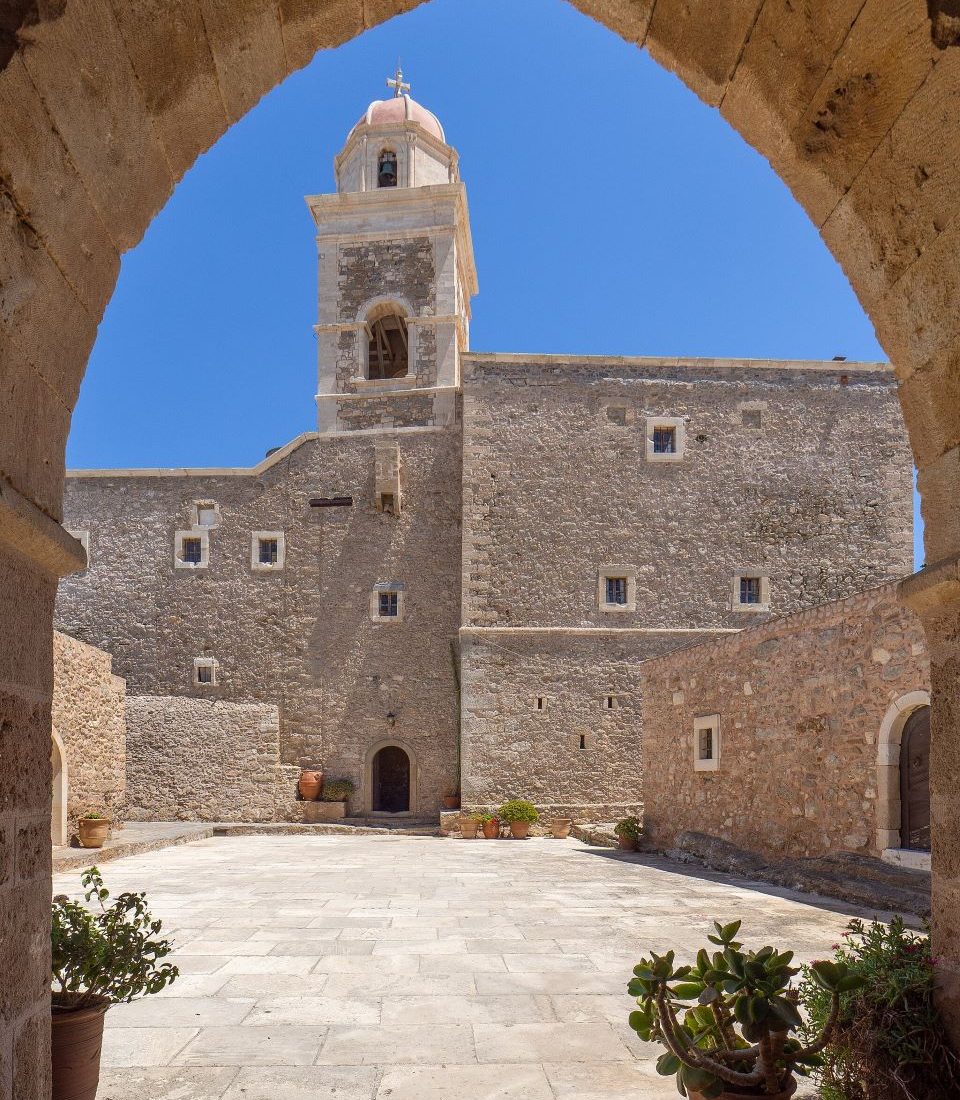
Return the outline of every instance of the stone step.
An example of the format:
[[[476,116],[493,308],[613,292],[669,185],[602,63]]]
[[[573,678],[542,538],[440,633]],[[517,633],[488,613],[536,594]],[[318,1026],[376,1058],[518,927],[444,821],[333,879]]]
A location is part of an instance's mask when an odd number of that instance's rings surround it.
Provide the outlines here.
[[[223,823],[213,826],[213,836],[278,835],[314,835],[318,836],[383,835],[436,836],[439,832],[436,824],[386,827],[368,824],[364,821],[344,818],[334,823],[319,823],[313,824],[292,822],[236,823]]]

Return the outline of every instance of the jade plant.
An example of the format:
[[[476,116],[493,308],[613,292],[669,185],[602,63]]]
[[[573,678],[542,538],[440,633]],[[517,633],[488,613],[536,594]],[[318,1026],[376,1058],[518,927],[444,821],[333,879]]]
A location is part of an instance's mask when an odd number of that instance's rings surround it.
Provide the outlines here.
[[[499,806],[498,815],[499,819],[509,822],[523,822],[534,823],[538,821],[539,814],[536,808],[531,802],[521,799],[512,799]]]
[[[707,937],[716,950],[700,949],[695,965],[674,966],[674,951],[641,959],[627,988],[639,1007],[629,1015],[630,1026],[645,1041],[659,1041],[666,1049],[655,1067],[662,1076],[676,1075],[679,1092],[686,1097],[693,1090],[702,1097],[788,1095],[795,1089],[795,1073],[807,1077],[836,1026],[842,995],[862,986],[862,980],[843,962],[820,961],[810,965],[809,974],[827,996],[830,1008],[820,1029],[803,1043],[793,1035],[803,1028],[796,989],[791,988],[791,980],[801,969],[790,965],[794,952],[779,952],[769,945],[757,951],[745,951],[735,938],[742,924],[739,920],[725,925],[715,922],[715,934]]]
[[[160,938],[161,923],[148,912],[145,893],[122,893],[109,905],[110,896],[97,867],[93,865],[81,877],[86,903],[94,903],[93,909],[61,895],[54,898],[52,913],[52,999],[55,1010],[66,1011],[105,1004],[127,1002],[144,995],[158,992],[178,977],[178,967],[160,961],[172,951],[172,941]]]

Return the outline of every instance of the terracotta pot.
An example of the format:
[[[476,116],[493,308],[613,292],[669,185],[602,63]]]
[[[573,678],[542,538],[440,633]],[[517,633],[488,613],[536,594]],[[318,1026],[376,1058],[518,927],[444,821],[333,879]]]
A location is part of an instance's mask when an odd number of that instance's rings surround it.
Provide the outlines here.
[[[112,823],[109,818],[80,818],[78,824],[78,837],[81,848],[101,848],[108,837]]]
[[[461,817],[460,822],[460,828],[461,834],[464,839],[476,839],[478,832],[480,823],[475,818]]]
[[[551,820],[551,831],[554,838],[560,839],[564,839],[568,837],[572,823],[572,819],[559,818]]]
[[[762,1100],[788,1100],[796,1091],[797,1083],[795,1078],[791,1078],[787,1088],[775,1094],[771,1094],[760,1091],[737,1091],[725,1090],[713,1100]],[[702,1093],[691,1089],[688,1092],[688,1100],[706,1100]]]
[[[530,822],[524,821],[512,821],[509,823],[512,837],[518,839],[522,839],[527,837],[530,829]]]
[[[443,804],[446,810],[452,810],[460,808],[461,801],[459,794],[443,795]]]
[[[494,819],[482,822],[482,828],[483,836],[488,839],[496,839],[499,835],[499,822],[495,817]]]
[[[632,838],[620,836],[618,839],[619,841],[619,849],[626,851],[636,851],[636,843]]]
[[[298,789],[302,799],[312,801],[317,799],[322,789],[324,777],[322,771],[316,771],[304,770],[301,773],[298,783]]]
[[[52,1100],[95,1100],[99,1083],[100,1061],[105,1013],[111,1002],[101,998],[101,1003],[85,1008],[74,1010],[53,1009],[51,1035],[52,1069]]]

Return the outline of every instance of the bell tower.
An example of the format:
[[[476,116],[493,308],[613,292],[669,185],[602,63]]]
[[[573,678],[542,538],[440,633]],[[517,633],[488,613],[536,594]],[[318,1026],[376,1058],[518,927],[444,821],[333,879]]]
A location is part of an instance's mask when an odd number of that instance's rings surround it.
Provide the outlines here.
[[[348,137],[335,162],[337,193],[306,198],[317,228],[319,278],[318,341],[318,432],[328,434],[362,430],[452,425],[457,423],[461,352],[469,347],[470,299],[478,292],[465,188],[459,177],[458,158],[436,116],[412,99],[400,69],[388,82],[395,95],[371,103]]]

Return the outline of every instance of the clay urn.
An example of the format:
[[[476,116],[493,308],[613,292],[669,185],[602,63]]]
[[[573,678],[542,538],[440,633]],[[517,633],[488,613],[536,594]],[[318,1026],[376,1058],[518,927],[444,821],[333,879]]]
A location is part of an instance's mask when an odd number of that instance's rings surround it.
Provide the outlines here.
[[[482,826],[482,831],[485,838],[490,839],[496,839],[499,835],[499,822],[497,818],[483,821]]]
[[[462,816],[460,820],[460,830],[463,839],[476,839],[480,824],[476,818],[467,816]]]
[[[530,822],[526,821],[510,821],[510,826],[511,836],[516,839],[522,839],[527,838],[530,828]]]
[[[303,770],[298,781],[298,789],[302,799],[308,801],[312,801],[317,799],[323,787],[323,774],[321,771],[309,770]]]
[[[559,839],[563,839],[568,838],[572,824],[572,819],[560,818],[556,818],[551,820],[551,832],[553,837]]]
[[[103,816],[80,818],[78,822],[78,838],[81,848],[101,848],[108,837],[112,823],[111,819]]]

